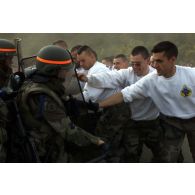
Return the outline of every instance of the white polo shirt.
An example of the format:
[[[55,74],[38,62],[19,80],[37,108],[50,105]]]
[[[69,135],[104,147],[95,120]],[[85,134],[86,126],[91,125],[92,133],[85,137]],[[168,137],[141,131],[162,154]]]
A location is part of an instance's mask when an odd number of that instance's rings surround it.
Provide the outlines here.
[[[183,119],[187,119],[195,117],[195,69],[190,67],[184,67],[176,65],[176,73],[172,77],[168,78],[162,76],[158,76],[157,72],[154,72],[146,76],[136,83],[122,90],[123,97],[125,102],[131,102],[136,99],[140,99],[151,98],[159,109],[161,113],[167,116],[173,117],[177,117]]]
[[[117,71],[113,70],[114,71],[98,74],[88,75],[88,84],[97,88],[102,89],[107,88],[111,89],[115,89],[117,91],[121,91],[122,89],[135,83],[142,78],[136,75],[133,70],[131,66],[127,69],[122,69]],[[159,112],[157,108],[153,102],[150,98],[146,98],[146,99],[137,100],[137,98],[135,101],[131,102],[130,106],[132,114],[131,118],[136,121],[143,120],[153,120],[155,119],[159,116]],[[149,67],[149,72],[153,72],[155,70],[151,67]]]
[[[99,89],[92,86],[87,83],[86,83],[84,87],[83,94],[85,98],[86,101],[92,100],[90,101],[94,102],[98,102],[105,99],[110,96],[117,92],[115,89]],[[109,68],[108,68],[103,64],[97,61],[96,62],[88,71],[88,74],[86,75],[90,76],[92,74],[107,72],[110,72]]]

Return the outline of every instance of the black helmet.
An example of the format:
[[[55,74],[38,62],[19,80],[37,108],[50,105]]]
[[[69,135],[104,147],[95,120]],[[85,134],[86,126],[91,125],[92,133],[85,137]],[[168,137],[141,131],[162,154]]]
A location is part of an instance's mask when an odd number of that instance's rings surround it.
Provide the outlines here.
[[[70,53],[66,50],[57,46],[53,45],[49,45],[42,48],[38,53],[36,60],[36,67],[39,73],[49,76],[55,76],[57,75],[59,70],[62,69],[68,70],[73,69],[74,65],[73,65]]]
[[[16,50],[15,46],[11,41],[4,39],[0,39],[0,58],[4,58],[6,56],[15,56],[16,54]]]

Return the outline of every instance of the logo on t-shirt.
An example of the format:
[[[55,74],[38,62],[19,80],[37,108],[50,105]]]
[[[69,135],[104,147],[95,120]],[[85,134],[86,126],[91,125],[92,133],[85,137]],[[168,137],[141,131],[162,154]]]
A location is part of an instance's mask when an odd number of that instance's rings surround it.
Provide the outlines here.
[[[191,96],[192,92],[192,91],[189,87],[188,88],[185,84],[180,92],[181,96],[186,97]]]

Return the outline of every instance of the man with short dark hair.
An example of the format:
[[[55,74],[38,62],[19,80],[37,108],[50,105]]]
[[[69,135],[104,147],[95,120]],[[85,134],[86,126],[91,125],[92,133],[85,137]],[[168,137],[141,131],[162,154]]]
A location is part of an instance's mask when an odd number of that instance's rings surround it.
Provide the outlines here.
[[[127,58],[124,54],[119,54],[115,56],[113,60],[113,63],[114,69],[118,70],[123,69],[125,69],[129,67],[129,62]]]
[[[111,71],[113,68],[113,59],[115,59],[111,56],[109,57],[104,57],[102,60],[103,65],[104,63]]]
[[[81,45],[77,45],[73,47],[72,46],[71,52],[70,50],[72,58],[75,64],[77,69],[81,68],[80,67],[80,64],[78,63],[77,58],[78,50],[83,46]]]
[[[153,61],[153,65],[157,71],[150,74],[140,80],[136,83],[122,90],[121,92],[114,95],[99,104],[100,107],[105,107],[117,104],[123,102],[132,102],[136,100],[141,99],[151,98],[161,113],[161,117],[162,123],[164,130],[164,135],[162,152],[160,154],[160,158],[161,162],[177,162],[181,149],[185,135],[186,133],[188,140],[193,159],[195,162],[195,112],[194,108],[195,104],[195,79],[195,69],[188,67],[184,67],[176,65],[176,60],[178,55],[178,51],[177,47],[174,43],[167,41],[163,41],[154,46],[152,50]]]
[[[109,72],[110,70],[103,64],[97,61],[97,55],[95,51],[91,48],[90,47],[85,45],[86,46],[83,46],[78,50],[77,59],[81,67],[88,71],[88,73],[87,75],[95,74],[103,72]],[[104,99],[110,95],[115,93],[116,91],[116,89],[98,89],[86,84],[84,88],[84,92],[83,93],[86,100],[87,101],[92,100],[90,101],[97,102]]]

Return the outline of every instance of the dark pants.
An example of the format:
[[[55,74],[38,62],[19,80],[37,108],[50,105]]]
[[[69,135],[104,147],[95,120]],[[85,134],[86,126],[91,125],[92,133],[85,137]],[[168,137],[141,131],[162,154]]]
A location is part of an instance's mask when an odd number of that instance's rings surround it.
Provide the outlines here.
[[[121,141],[123,134],[123,129],[121,128],[131,116],[130,110],[128,105],[124,103],[120,103],[122,104],[117,105],[104,109],[103,113],[98,122],[97,127],[95,132],[97,136],[101,137],[106,142],[107,146],[105,152],[107,152],[107,154],[105,158],[105,162],[114,163],[120,162],[120,157],[123,152],[123,148],[120,147]]]
[[[188,141],[193,160],[195,163],[195,118],[187,119],[181,119],[173,117],[171,117],[161,116],[161,122],[164,132],[163,145],[163,149],[161,155],[161,161],[170,163],[177,162],[178,156],[179,156],[181,152],[181,148],[184,140],[185,135],[187,135]]]
[[[152,151],[153,157],[152,162],[160,162],[160,155],[162,147],[161,148],[161,143],[163,135],[162,129],[160,125],[159,119],[155,119],[157,120],[145,121],[138,121],[130,120],[123,126],[124,132],[123,138],[122,145],[125,151],[124,155],[121,158],[121,162],[139,162],[142,153],[143,145],[144,144]]]
[[[93,146],[87,147],[80,149],[75,149],[73,152],[75,153],[73,155],[76,159],[78,155],[78,157],[80,162],[104,162],[115,163],[120,162],[120,158],[121,152],[120,144],[123,133],[121,130],[122,125],[130,118],[130,112],[129,107],[127,104],[123,103],[118,105],[107,108],[103,110],[100,117],[94,123],[93,116],[92,114],[90,118],[89,115],[86,115],[86,118],[82,117],[79,122],[80,122],[80,126],[96,135],[97,136],[104,140],[106,144],[102,147],[97,147]],[[93,129],[93,131],[90,131],[90,129]],[[95,160],[93,159],[101,159],[99,160]],[[73,150],[73,147],[69,147],[72,149]],[[101,157],[102,155],[102,158],[98,158]]]

